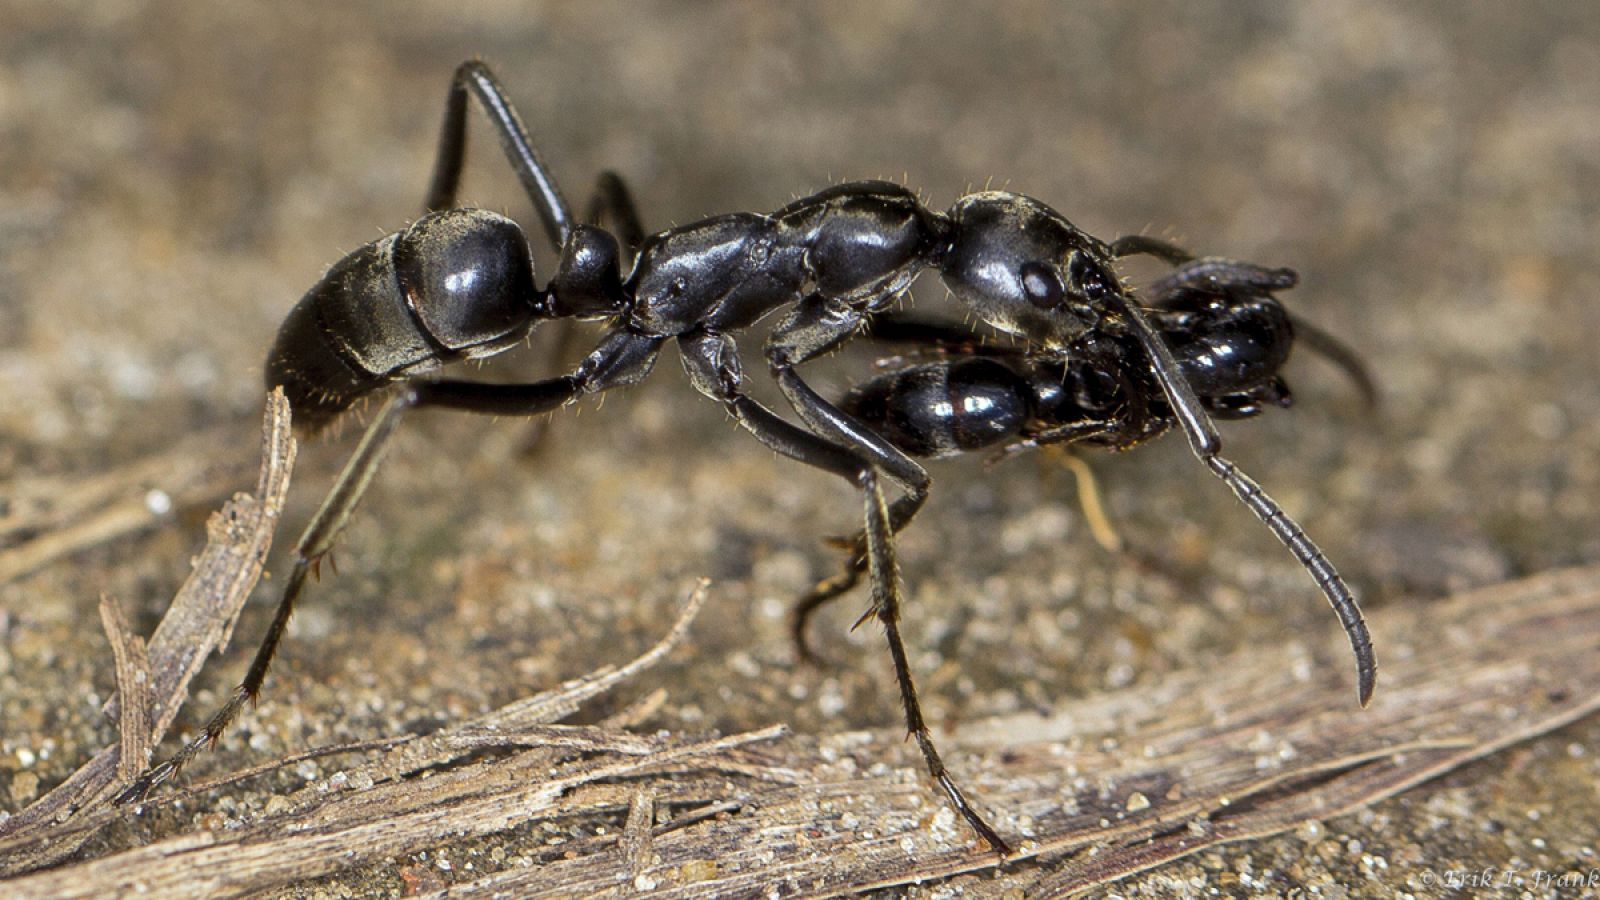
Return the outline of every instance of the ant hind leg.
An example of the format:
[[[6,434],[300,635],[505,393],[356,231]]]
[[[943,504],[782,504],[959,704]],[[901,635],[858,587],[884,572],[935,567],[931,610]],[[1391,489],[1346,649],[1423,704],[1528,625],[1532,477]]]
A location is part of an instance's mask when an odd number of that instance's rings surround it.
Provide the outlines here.
[[[616,235],[623,251],[622,268],[624,272],[631,269],[634,258],[645,237],[645,232],[632,194],[619,174],[607,169],[598,176],[592,196],[586,210],[585,221],[594,225],[609,225]]]
[[[426,210],[436,211],[453,207],[456,202],[466,151],[466,112],[468,97],[475,99],[488,117],[497,134],[503,151],[542,220],[551,241],[558,249],[564,245],[573,228],[573,217],[547,166],[537,152],[523,123],[492,70],[483,61],[471,60],[459,66],[453,76],[440,135],[433,175],[425,203]]]
[[[296,545],[296,558],[272,622],[246,675],[228,702],[210,719],[204,730],[165,762],[147,771],[115,798],[119,805],[142,801],[152,789],[176,775],[198,752],[215,743],[243,708],[259,694],[296,603],[318,561],[327,555],[375,476],[393,434],[405,413],[414,408],[432,406],[490,415],[533,416],[558,409],[586,394],[639,381],[651,370],[662,340],[618,330],[609,334],[574,373],[530,384],[492,384],[453,380],[409,382],[401,387],[366,430],[358,447]]]
[[[115,798],[117,805],[142,802],[151,790],[175,776],[197,753],[215,744],[244,707],[257,699],[296,603],[317,563],[330,552],[334,539],[342,531],[378,469],[393,434],[405,412],[415,404],[415,395],[408,389],[392,397],[365,432],[359,445],[295,546],[295,563],[287,580],[274,617],[246,675],[227,702],[210,719],[203,730],[166,761],[147,770]]]

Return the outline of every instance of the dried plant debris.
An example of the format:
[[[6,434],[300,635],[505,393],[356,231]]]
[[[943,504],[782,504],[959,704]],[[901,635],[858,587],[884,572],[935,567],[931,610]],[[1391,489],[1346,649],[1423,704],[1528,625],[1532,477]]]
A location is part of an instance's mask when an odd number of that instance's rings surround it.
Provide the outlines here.
[[[664,702],[659,690],[595,726],[560,726],[583,702],[650,667],[681,641],[706,592],[698,588],[670,633],[641,657],[443,730],[330,751],[365,750],[369,760],[283,796],[225,828],[168,835],[150,845],[12,879],[7,888],[34,894],[85,896],[140,889],[160,894],[230,895],[259,892],[504,830],[551,825],[563,836],[476,880],[416,884],[463,894],[706,896],[828,896],[988,872],[972,889],[984,895],[1019,889],[1031,896],[1068,896],[1218,845],[1268,835],[1356,810],[1489,753],[1571,722],[1599,707],[1600,567],[1549,573],[1420,608],[1380,610],[1372,624],[1392,651],[1373,707],[1358,712],[1331,682],[1335,644],[1320,653],[1295,644],[1267,648],[1141,687],[1066,703],[1049,716],[1011,716],[973,722],[946,737],[956,766],[1005,833],[1021,840],[1019,856],[1002,864],[978,845],[922,777],[916,755],[896,730],[804,737],[774,727],[723,737],[628,731]],[[14,860],[53,838],[36,828],[32,841],[14,833],[0,850]]]
[[[148,762],[148,753],[170,726],[187,695],[187,686],[212,650],[225,647],[239,613],[261,574],[283,506],[296,453],[288,405],[280,391],[269,396],[265,418],[261,465],[255,494],[237,494],[207,522],[208,542],[148,643],[129,633],[115,602],[105,598],[100,608],[116,663],[119,693],[108,705],[108,712],[122,724],[120,743],[103,749],[62,784],[14,816],[0,822],[0,874],[25,871],[63,859],[75,851],[97,823],[109,818],[108,800],[128,773],[140,771]],[[137,696],[140,709],[123,710],[123,697]]]

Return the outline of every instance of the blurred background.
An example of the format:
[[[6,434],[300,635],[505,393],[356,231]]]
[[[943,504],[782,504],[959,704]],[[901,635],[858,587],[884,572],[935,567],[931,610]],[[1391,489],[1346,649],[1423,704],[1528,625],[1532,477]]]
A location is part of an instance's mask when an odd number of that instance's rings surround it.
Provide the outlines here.
[[[1384,640],[1382,610],[1525,574],[1600,559],[1600,390],[1595,390],[1600,281],[1600,19],[1591,3],[1009,3],[283,3],[264,5],[0,0],[0,482],[91,476],[210,432],[218,455],[247,458],[257,446],[261,361],[285,312],[331,262],[419,215],[450,72],[471,56],[492,63],[567,193],[579,205],[604,167],[625,176],[652,231],[724,211],[767,211],[840,180],[886,177],[918,189],[935,209],[989,184],[1034,195],[1102,238],[1137,232],[1302,273],[1286,303],[1361,351],[1383,390],[1373,412],[1336,368],[1304,353],[1290,369],[1297,407],[1224,428],[1228,452],[1306,526],[1363,595],[1381,655],[1426,651]],[[804,732],[899,726],[898,704],[877,630],[845,633],[866,600],[855,596],[818,619],[814,634],[833,667],[797,667],[786,631],[788,603],[838,564],[817,538],[852,528],[860,505],[842,482],[775,458],[690,389],[669,352],[649,382],[558,416],[532,449],[528,423],[417,415],[339,549],[340,571],[305,600],[260,707],[196,771],[455,718],[628,656],[657,638],[696,575],[717,579],[691,652],[652,677],[672,692],[659,727],[732,729],[785,720]],[[901,541],[910,641],[930,716],[947,725],[1142,683],[1267,643],[1305,642],[1332,692],[1354,694],[1341,638],[1307,575],[1175,438],[1124,456],[1092,459],[1132,557],[1105,554],[1087,535],[1069,473],[1048,459],[937,464],[934,501]],[[1311,879],[1389,886],[1427,866],[1566,865],[1590,854],[1600,725],[1589,720],[1311,833],[1182,861],[1178,878],[1254,871],[1274,891]],[[104,590],[152,627],[199,546],[206,505],[177,510],[165,525],[0,586],[0,803],[13,811],[56,782],[113,733],[97,711],[113,676],[94,608]],[[526,224],[547,274],[552,254],[477,113],[463,202],[504,211]],[[273,569],[354,444],[350,429],[305,448]],[[208,670],[180,728],[192,727],[237,679],[270,614],[270,581],[243,618],[236,648]],[[531,348],[494,362],[481,377],[526,380],[561,363],[538,334]],[[871,354],[857,347],[807,372],[834,394],[871,371]],[[926,278],[915,291],[918,310],[945,310],[942,285]]]

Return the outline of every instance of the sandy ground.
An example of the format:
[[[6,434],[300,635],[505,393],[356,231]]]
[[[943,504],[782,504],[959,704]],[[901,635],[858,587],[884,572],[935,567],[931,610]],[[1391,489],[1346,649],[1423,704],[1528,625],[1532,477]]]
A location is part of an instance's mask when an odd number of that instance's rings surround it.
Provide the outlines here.
[[[1600,19],[1590,4],[1109,3],[716,5],[280,3],[249,13],[227,6],[123,2],[78,7],[0,0],[0,479],[100,472],[215,428],[219,455],[255,448],[262,357],[285,311],[333,259],[418,214],[450,70],[473,55],[493,62],[571,198],[608,167],[628,178],[650,229],[732,210],[768,210],[841,179],[901,179],[939,206],[988,183],[1034,194],[1099,236],[1144,232],[1221,254],[1299,269],[1294,308],[1359,349],[1383,384],[1375,415],[1334,367],[1306,356],[1291,371],[1298,407],[1224,430],[1230,452],[1322,542],[1372,609],[1433,602],[1455,590],[1600,558],[1600,392],[1594,390],[1600,261]],[[527,423],[425,415],[410,426],[339,552],[340,573],[308,598],[260,707],[196,771],[457,718],[636,652],[657,637],[697,575],[717,581],[693,648],[651,677],[672,692],[657,727],[730,730],[783,721],[804,732],[894,725],[899,713],[885,655],[872,628],[846,636],[860,599],[822,616],[815,632],[836,667],[797,667],[785,630],[787,603],[836,564],[816,538],[850,528],[859,506],[845,485],[773,457],[692,392],[669,352],[649,383],[560,415],[532,453]],[[1045,461],[938,464],[935,500],[901,543],[914,653],[930,715],[947,724],[1139,683],[1252,646],[1331,636],[1328,612],[1300,569],[1175,439],[1097,464],[1115,522],[1152,565],[1134,566],[1090,541],[1066,472]],[[1122,884],[1125,895],[1316,889],[1386,897],[1450,869],[1513,872],[1594,867],[1600,724],[1589,720],[1322,827],[1200,856]],[[203,540],[196,511],[0,587],[0,806],[14,810],[54,784],[113,732],[97,711],[112,682],[95,606],[110,591],[149,628]],[[298,529],[354,442],[352,430],[304,449],[287,522]],[[536,223],[499,156],[478,142],[463,199]],[[524,378],[556,365],[543,338],[482,376]],[[210,708],[244,668],[238,647],[202,676],[198,706]],[[399,890],[391,866],[316,884],[331,894]],[[870,370],[860,351],[812,367],[830,393]],[[526,835],[440,849],[488,867]],[[239,644],[251,645],[269,617],[270,582],[241,621]],[[275,788],[270,778],[221,803],[241,810]],[[941,309],[943,289],[930,279],[918,288],[918,308]],[[1354,693],[1342,668],[1328,689]]]

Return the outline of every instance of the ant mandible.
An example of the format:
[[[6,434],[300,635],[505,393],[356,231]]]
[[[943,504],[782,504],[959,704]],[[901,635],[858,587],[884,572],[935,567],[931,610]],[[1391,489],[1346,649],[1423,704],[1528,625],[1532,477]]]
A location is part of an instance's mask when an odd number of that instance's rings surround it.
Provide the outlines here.
[[[1139,242],[1106,245],[1033,198],[999,191],[968,194],[943,214],[926,208],[905,187],[880,181],[837,185],[768,214],[725,214],[646,236],[619,178],[602,174],[589,218],[615,221],[618,234],[576,221],[498,80],[484,63],[471,60],[458,68],[451,85],[424,218],[338,261],[289,313],[266,362],[266,384],[284,388],[302,435],[314,435],[367,394],[394,387],[295,547],[295,561],[272,622],[241,684],[198,736],[120,793],[119,802],[137,802],[218,737],[261,688],[296,601],[371,482],[391,436],[407,412],[430,406],[498,416],[536,416],[648,376],[664,344],[675,339],[693,387],[724,406],[740,425],[776,452],[851,481],[863,499],[864,523],[850,567],[867,573],[873,613],[884,627],[908,727],[933,778],[980,838],[1004,857],[1011,848],[969,803],[943,764],[921,710],[903,643],[893,539],[926,502],[931,481],[924,469],[894,443],[815,392],[795,367],[840,346],[901,297],[920,272],[932,268],[975,317],[1045,353],[1063,353],[1088,335],[1128,336],[1139,351],[1128,364],[1152,377],[1196,454],[1268,522],[1288,520],[1218,452],[1221,444],[1205,407],[1155,327],[1113,274],[1116,256],[1153,251]],[[468,99],[482,107],[559,255],[555,276],[542,288],[537,285],[528,242],[515,222],[492,212],[454,207],[465,150]],[[521,342],[538,321],[587,318],[609,323],[594,350],[569,374],[523,385],[422,377],[449,363],[497,354]],[[805,426],[794,425],[747,396],[733,335],[788,307],[763,347],[772,377]],[[1352,595],[1322,556],[1294,526],[1292,546],[1340,613],[1357,655],[1362,701],[1370,695],[1374,670],[1370,646]],[[883,477],[903,490],[891,504],[883,494]]]

